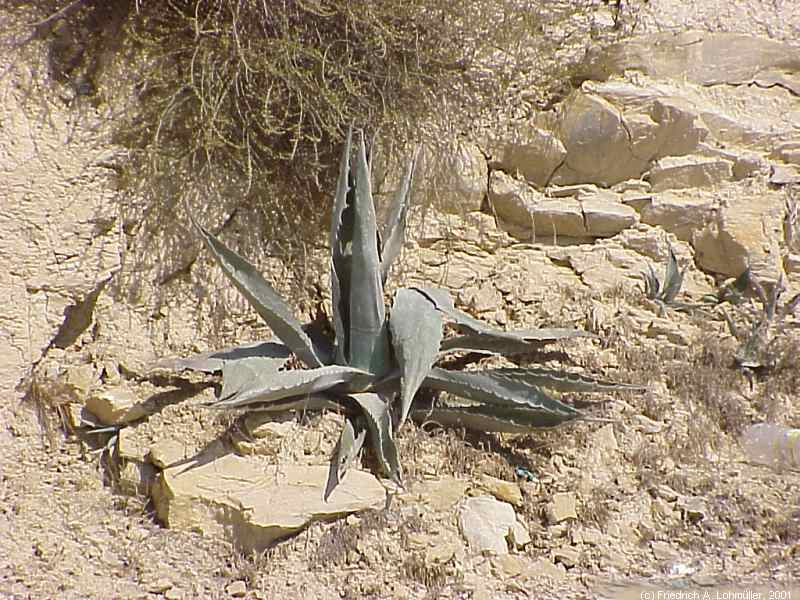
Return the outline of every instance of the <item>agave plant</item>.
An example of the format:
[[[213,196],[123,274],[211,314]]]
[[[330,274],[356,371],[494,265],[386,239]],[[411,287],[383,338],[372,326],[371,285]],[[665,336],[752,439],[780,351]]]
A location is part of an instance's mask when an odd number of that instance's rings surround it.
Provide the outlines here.
[[[352,129],[349,131],[342,154],[330,228],[330,277],[334,339],[328,339],[312,327],[300,325],[289,306],[251,264],[221,243],[216,237],[193,220],[193,224],[220,267],[280,340],[250,344],[179,361],[179,367],[222,373],[222,384],[214,408],[270,411],[336,409],[347,416],[331,462],[324,498],[332,492],[367,440],[383,472],[401,486],[401,467],[394,434],[409,416],[427,418],[444,425],[456,425],[488,431],[519,432],[562,424],[582,416],[576,409],[545,393],[542,387],[563,391],[598,391],[640,388],[545,368],[494,368],[475,371],[449,370],[436,365],[445,354],[510,355],[528,353],[554,341],[589,335],[579,330],[559,329],[499,331],[456,309],[447,291],[428,287],[407,287],[395,291],[388,316],[383,289],[391,266],[402,248],[414,163],[412,158],[391,206],[383,237],[378,235],[369,168],[363,134],[351,161]],[[414,402],[422,389],[441,391],[463,398],[464,402],[432,405],[423,409]],[[286,369],[292,353],[306,368]],[[445,322],[451,323],[457,334],[446,339],[443,333]]]
[[[645,285],[645,293],[647,298],[658,303],[663,313],[664,306],[673,303],[679,292],[682,285],[685,271],[680,271],[677,264],[677,260],[671,245],[668,243],[668,261],[666,266],[663,280],[659,279],[650,263],[648,263],[648,271],[642,274]]]
[[[752,288],[761,305],[760,314],[746,316],[750,326],[742,329],[737,327],[732,316],[723,310],[723,315],[728,325],[730,332],[740,343],[734,358],[735,366],[747,372],[768,370],[775,365],[779,357],[780,338],[775,335],[774,329],[780,330],[785,319],[800,308],[800,293],[781,306],[779,301],[786,288],[782,273],[768,293],[759,281],[749,276],[749,268],[740,277],[747,275],[747,285]]]

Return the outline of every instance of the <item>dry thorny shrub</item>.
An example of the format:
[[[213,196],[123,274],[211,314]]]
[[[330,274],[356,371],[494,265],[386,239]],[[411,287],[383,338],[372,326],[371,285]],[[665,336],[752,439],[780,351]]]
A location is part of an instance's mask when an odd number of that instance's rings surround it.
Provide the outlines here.
[[[127,267],[114,283],[115,291],[135,303],[189,272],[198,251],[186,232],[184,210],[206,213],[200,218],[217,233],[235,238],[237,250],[252,257],[266,256],[277,261],[297,301],[315,302],[316,257],[324,241],[325,223],[338,146],[350,122],[387,141],[402,154],[408,141],[438,144],[478,128],[507,122],[510,116],[526,117],[569,91],[577,82],[578,64],[588,46],[630,34],[636,18],[636,2],[610,8],[592,0],[378,0],[356,4],[346,0],[296,0],[281,2],[238,0],[53,0],[32,3],[10,0],[20,12],[24,31],[4,44],[15,49],[32,48],[44,56],[51,78],[75,107],[92,105],[106,115],[124,155],[111,166],[119,172],[124,230],[133,240]]]

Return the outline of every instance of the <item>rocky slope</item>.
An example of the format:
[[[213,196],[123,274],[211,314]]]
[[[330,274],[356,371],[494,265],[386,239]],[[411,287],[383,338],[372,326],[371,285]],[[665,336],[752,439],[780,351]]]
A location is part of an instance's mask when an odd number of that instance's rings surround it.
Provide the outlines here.
[[[720,4],[713,15],[729,33],[710,33],[704,7],[694,8],[695,30],[679,25],[687,17],[672,4],[653,0],[641,14],[645,35],[592,54],[586,61],[586,81],[558,106],[452,147],[447,156],[426,155],[399,280],[448,286],[462,307],[499,326],[576,326],[599,337],[563,345],[570,366],[648,385],[647,393],[610,396],[591,412],[604,421],[526,436],[488,436],[411,426],[400,433],[408,489],[387,489],[368,469],[351,473],[328,505],[316,497],[339,426],[336,415],[226,418],[197,406],[213,394],[209,382],[152,368],[162,358],[217,347],[222,341],[264,338],[235,296],[186,235],[174,277],[156,271],[153,259],[172,247],[145,242],[132,215],[122,210],[119,171],[125,153],[108,142],[106,107],[27,93],[46,84],[31,64],[7,62],[0,84],[0,176],[6,187],[0,219],[0,253],[4,257],[0,378],[7,393],[0,432],[0,592],[11,597],[338,597],[515,597],[536,596],[639,597],[639,589],[792,590],[800,573],[800,477],[747,463],[737,441],[747,423],[768,420],[800,427],[797,316],[772,331],[778,360],[770,373],[747,378],[731,365],[740,342],[730,335],[722,314],[711,305],[688,314],[644,300],[641,274],[652,264],[660,273],[671,244],[686,275],[681,302],[695,304],[748,266],[767,289],[783,278],[787,299],[800,291],[800,237],[794,184],[800,184],[800,49],[787,43],[793,15],[744,2]],[[739,326],[751,323],[759,304],[751,298],[743,309],[727,308]],[[291,281],[274,261],[258,260],[287,292]]]

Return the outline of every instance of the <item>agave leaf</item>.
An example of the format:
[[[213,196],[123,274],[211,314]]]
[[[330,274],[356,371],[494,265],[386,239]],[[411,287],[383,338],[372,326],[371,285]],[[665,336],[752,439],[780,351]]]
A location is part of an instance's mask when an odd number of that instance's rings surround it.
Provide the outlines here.
[[[161,360],[156,366],[162,368],[170,368],[176,370],[182,370],[186,369],[209,373],[222,371],[227,363],[248,358],[258,357],[276,361],[282,366],[290,356],[291,352],[286,346],[278,342],[268,341],[248,343],[225,349],[203,353],[187,358]]]
[[[684,272],[680,271],[678,267],[677,260],[671,245],[668,248],[669,256],[665,272],[664,287],[661,293],[661,299],[666,303],[671,303],[675,298],[679,292],[683,282]]]
[[[343,365],[347,363],[349,348],[350,306],[350,286],[352,267],[352,250],[354,219],[353,203],[355,199],[350,180],[350,159],[352,139],[352,125],[348,130],[347,137],[340,161],[340,166],[336,194],[332,211],[330,236],[331,264],[330,273],[333,315],[333,324],[336,340],[336,362]]]
[[[376,393],[360,393],[348,395],[362,408],[370,434],[370,438],[374,452],[383,470],[393,481],[402,486],[398,453],[393,437],[392,421],[389,402],[382,396]]]
[[[565,420],[562,416],[555,413],[533,410],[508,408],[485,404],[468,406],[444,406],[412,411],[412,418],[419,422],[433,422],[445,427],[463,427],[470,430],[484,432],[515,433],[528,433],[534,429],[554,427],[563,424]]]
[[[352,258],[352,268],[350,282],[350,307],[349,365],[369,371],[377,375],[383,374],[391,365],[391,358],[381,279],[376,220],[371,188],[370,175],[366,157],[366,150],[362,133],[356,159],[356,182],[353,225]]]
[[[363,417],[351,418],[347,417],[332,457],[323,498],[326,502],[331,494],[341,481],[355,458],[360,452],[366,438],[367,430]]]
[[[651,264],[649,262],[647,265],[649,271],[642,273],[645,285],[645,294],[648,299],[653,300],[657,299],[659,296],[661,284]]]
[[[278,412],[299,411],[304,412],[328,410],[338,412],[342,412],[350,407],[341,401],[337,395],[320,393],[321,394],[306,394],[298,396],[294,396],[262,403],[256,402],[247,405],[247,412],[265,412],[274,413]]]
[[[385,284],[391,265],[401,251],[405,238],[405,232],[406,218],[409,206],[410,189],[418,153],[416,150],[407,167],[405,175],[395,196],[384,230],[384,241],[381,251],[381,262],[380,266],[381,276],[381,281]]]
[[[221,396],[213,407],[231,409],[244,407],[256,403],[265,403],[295,396],[323,392],[346,383],[360,389],[367,387],[374,379],[372,375],[362,370],[344,366],[332,365],[313,369],[284,371],[261,373],[251,380],[246,388],[236,390],[231,397]]]
[[[273,377],[286,363],[286,359],[252,356],[236,360],[226,362],[222,369],[222,387],[219,398],[223,400],[244,393],[249,389],[258,386],[259,380]]]
[[[477,319],[456,309],[448,291],[440,288],[426,287],[420,287],[416,286],[408,289],[413,289],[428,298],[438,310],[455,323],[460,330],[465,330],[472,334],[481,334],[486,333],[492,335],[497,334],[501,335],[505,333],[494,329]]]
[[[571,372],[542,368],[500,368],[481,371],[481,373],[488,375],[497,380],[506,380],[538,387],[543,387],[563,392],[590,392],[613,391],[643,391],[644,387],[636,385],[619,383]]]
[[[214,236],[192,219],[192,222],[210,251],[226,275],[278,337],[294,352],[303,363],[312,368],[322,366],[324,361],[288,305],[252,264],[228,248]]]
[[[494,370],[470,372],[449,371],[435,367],[426,378],[424,384],[427,387],[444,391],[477,402],[509,408],[532,410],[539,412],[551,419],[563,422],[576,418],[581,414],[577,410],[550,397],[542,390],[528,383],[522,378]]]
[[[397,359],[402,373],[401,382],[401,407],[398,428],[405,422],[415,395],[436,360],[443,335],[443,323],[441,314],[426,296],[413,289],[404,288],[396,291],[389,322],[392,336],[392,341]]]
[[[453,337],[443,341],[441,345],[441,352],[460,351],[478,352],[508,356],[527,353],[559,340],[583,337],[593,337],[590,333],[584,331],[562,328],[532,329],[505,331],[492,330],[488,329],[484,332]]]

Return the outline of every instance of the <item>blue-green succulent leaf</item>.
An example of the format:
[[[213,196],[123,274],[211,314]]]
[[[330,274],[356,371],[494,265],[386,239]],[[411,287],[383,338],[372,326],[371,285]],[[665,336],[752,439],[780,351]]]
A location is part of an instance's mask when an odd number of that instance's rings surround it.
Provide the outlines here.
[[[349,395],[362,409],[369,430],[371,444],[380,465],[387,476],[398,484],[402,486],[401,475],[398,452],[394,439],[390,406],[385,397],[376,393],[360,393]]]
[[[352,142],[352,128],[350,126],[340,161],[338,181],[331,218],[330,243],[331,257],[330,276],[332,299],[333,324],[336,340],[336,363],[344,365],[347,361],[349,350],[350,320],[350,287],[352,263],[352,252],[355,191],[351,185],[350,158]]]
[[[384,229],[384,240],[381,252],[381,281],[385,284],[391,265],[400,253],[405,239],[406,218],[410,202],[410,193],[414,170],[418,152],[415,152],[407,167],[405,175],[399,188],[396,192]]]
[[[361,389],[369,386],[374,377],[365,371],[346,366],[332,365],[311,369],[256,373],[245,388],[236,389],[230,397],[223,396],[211,406],[216,408],[235,409],[258,403],[266,403],[296,396],[324,392],[345,384]]]
[[[270,377],[279,372],[286,363],[286,359],[281,359],[258,357],[249,357],[226,362],[222,369],[222,387],[218,398],[222,400],[240,395],[257,386],[261,380]]]
[[[348,365],[380,375],[392,366],[380,270],[377,229],[366,150],[362,133],[357,153],[355,173],[356,181],[353,227],[352,258],[350,285],[350,328]]]
[[[499,369],[470,372],[450,371],[434,367],[424,381],[425,387],[444,391],[454,395],[484,404],[496,405],[504,408],[523,409],[537,411],[551,419],[559,420],[563,422],[580,417],[579,411],[549,396],[539,388],[531,384],[518,374]]]
[[[176,370],[191,370],[209,373],[222,371],[227,363],[249,358],[257,357],[277,361],[281,367],[291,355],[291,351],[283,344],[273,341],[260,342],[262,341],[243,344],[235,347],[199,354],[188,358],[168,359],[160,361],[155,367],[168,368]]]
[[[289,306],[252,264],[227,247],[213,235],[192,219],[193,224],[224,273],[282,342],[293,351],[302,362],[310,367],[318,367],[324,364],[324,359],[302,327]]]
[[[486,370],[479,372],[490,376],[495,379],[511,381],[522,384],[538,387],[542,387],[563,392],[598,392],[621,391],[642,391],[646,389],[641,386],[630,384],[619,383],[590,376],[561,370],[542,368],[524,367],[522,368],[501,368]]]
[[[426,376],[430,371],[438,355],[443,333],[443,322],[441,314],[426,296],[413,289],[403,288],[396,291],[389,321],[393,346],[401,371],[401,398],[398,428],[403,424],[409,412],[414,397]]]
[[[541,348],[550,343],[566,339],[585,337],[593,337],[590,333],[585,331],[562,328],[532,329],[506,331],[492,330],[488,328],[482,332],[457,336],[444,340],[441,345],[441,352],[464,351],[509,356],[528,353]]]
[[[679,292],[683,282],[684,272],[680,271],[678,267],[677,260],[671,245],[668,245],[668,260],[665,272],[664,282],[664,286],[661,292],[661,298],[665,303],[669,303],[673,302]]]
[[[419,422],[433,422],[445,427],[463,427],[472,431],[521,434],[528,433],[535,429],[556,427],[566,422],[561,414],[538,410],[516,409],[485,404],[466,406],[444,406],[412,411],[412,418]]]
[[[647,264],[648,271],[642,273],[645,286],[645,294],[648,299],[655,300],[658,298],[661,291],[661,284],[651,264]]]
[[[357,417],[346,417],[344,426],[332,456],[327,480],[323,498],[326,502],[334,490],[342,480],[347,471],[360,452],[366,438],[367,432],[366,422],[363,416]]]

